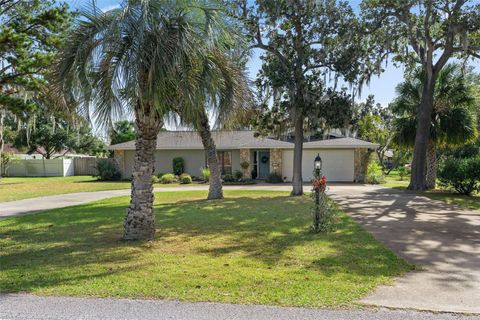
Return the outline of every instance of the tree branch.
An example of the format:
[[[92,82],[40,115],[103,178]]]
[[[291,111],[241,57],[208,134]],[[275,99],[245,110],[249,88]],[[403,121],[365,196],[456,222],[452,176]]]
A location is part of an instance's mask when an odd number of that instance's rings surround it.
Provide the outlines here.
[[[19,2],[21,1],[9,0],[3,0],[5,1],[0,1],[0,7],[3,8],[0,12],[0,15],[4,15],[5,14]]]
[[[426,10],[424,20],[425,37],[426,42],[429,42],[431,45],[432,40],[431,38],[429,24],[431,15],[432,7],[432,0],[427,0],[425,6],[426,4]],[[424,46],[427,47],[427,45]]]
[[[435,65],[434,68],[435,71],[441,70],[445,65],[454,52],[454,43],[455,37],[460,31],[461,26],[454,23],[458,17],[461,7],[465,4],[466,0],[457,0],[448,19],[449,24],[446,36],[445,48],[444,51]]]
[[[256,29],[255,36],[256,44],[250,47],[253,48],[259,48],[267,51],[273,54],[279,59],[282,64],[282,65],[286,65],[288,61],[287,60],[279,51],[278,49],[271,45],[264,44],[261,36],[260,29],[260,28],[257,24]]]
[[[424,40],[422,35],[417,31],[416,37],[415,37],[412,23],[411,19],[410,8],[409,6],[403,8],[404,10],[403,14],[398,13],[400,12],[394,11],[393,15],[407,26],[407,32],[410,44],[414,50],[420,58],[423,64],[425,60],[425,50],[418,43],[419,39]]]
[[[0,85],[3,85],[8,83],[9,81],[18,77],[20,77],[37,74],[38,73],[41,71],[41,67],[40,69],[32,70],[28,72],[24,72],[12,74],[10,74],[2,78],[0,78]]]

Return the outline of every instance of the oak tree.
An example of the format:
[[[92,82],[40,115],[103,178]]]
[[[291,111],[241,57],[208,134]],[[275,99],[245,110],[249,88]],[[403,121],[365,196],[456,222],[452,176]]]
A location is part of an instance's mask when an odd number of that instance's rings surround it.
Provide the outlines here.
[[[262,50],[262,68],[259,78],[263,83],[266,93],[284,109],[293,129],[294,143],[293,189],[291,194],[297,196],[303,194],[302,159],[305,120],[312,109],[316,107],[319,98],[329,85],[335,87],[336,79],[341,78],[348,82],[354,82],[361,66],[358,56],[363,54],[360,27],[354,12],[347,3],[334,0],[258,0],[253,3],[246,0],[235,0],[235,15],[245,21],[250,39],[252,49]],[[333,81],[329,82],[329,75]]]
[[[378,60],[384,60],[390,55],[393,60],[412,69],[419,65],[424,69],[424,77],[420,103],[417,112],[417,122],[410,184],[408,189],[417,190],[427,190],[426,177],[426,158],[430,124],[433,109],[435,84],[441,71],[452,58],[466,59],[473,58],[480,58],[480,4],[476,1],[464,0],[364,0],[361,5],[364,21],[370,33],[369,50]]]

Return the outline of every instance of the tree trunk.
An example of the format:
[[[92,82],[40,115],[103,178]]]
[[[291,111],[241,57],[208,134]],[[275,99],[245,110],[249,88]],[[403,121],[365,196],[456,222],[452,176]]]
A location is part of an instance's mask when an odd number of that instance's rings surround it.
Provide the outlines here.
[[[132,177],[131,200],[124,222],[124,240],[138,240],[153,239],[155,234],[155,220],[153,206],[154,196],[153,192],[152,177],[154,171],[156,142],[158,134],[162,124],[161,120],[152,107],[148,106],[138,106],[136,111],[136,117],[135,121],[136,127],[136,147]]]
[[[426,79],[422,94],[421,103],[418,110],[417,125],[411,174],[411,180],[408,189],[421,191],[426,190],[426,163],[427,145],[430,135],[431,117],[433,109],[433,101],[434,89],[436,78],[433,74],[427,75],[430,73],[426,71]]]
[[[201,138],[206,154],[207,158],[207,162],[210,172],[209,191],[208,196],[208,200],[219,199],[223,199],[223,190],[222,185],[220,168],[218,162],[216,147],[215,143],[212,137],[207,115],[205,113],[200,117],[202,117],[199,125],[197,129]]]
[[[436,185],[437,171],[436,146],[434,141],[430,138],[429,140],[427,146],[427,153],[426,176],[426,188],[429,189],[435,189]]]
[[[294,134],[295,132],[294,147],[294,154],[293,173],[292,186],[293,188],[291,194],[293,196],[301,196],[303,193],[303,186],[302,167],[303,145],[304,136],[303,133],[303,117],[297,114],[297,118],[295,123],[295,127]]]

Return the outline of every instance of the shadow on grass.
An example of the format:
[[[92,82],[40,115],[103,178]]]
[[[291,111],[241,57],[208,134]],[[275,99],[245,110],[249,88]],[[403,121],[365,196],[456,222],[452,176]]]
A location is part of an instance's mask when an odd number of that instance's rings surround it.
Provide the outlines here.
[[[5,276],[0,276],[0,292],[30,291],[35,288],[45,288],[78,283],[88,279],[101,278],[142,269],[149,265],[150,261],[144,257],[145,253],[161,255],[166,250],[178,256],[204,255],[214,259],[223,256],[242,256],[247,266],[250,260],[262,263],[268,268],[277,266],[292,267],[292,272],[306,269],[327,275],[348,274],[375,278],[396,275],[406,269],[406,264],[377,242],[346,215],[341,214],[338,231],[327,234],[314,234],[309,231],[311,201],[308,197],[296,198],[275,194],[260,196],[258,191],[255,197],[230,197],[220,201],[191,200],[156,204],[156,215],[158,231],[154,242],[121,242],[123,216],[127,203],[126,198],[100,202],[11,219],[0,222],[0,267]],[[159,199],[167,202],[189,196],[187,192],[182,194],[156,195]]]
[[[240,198],[230,199],[211,205],[205,205],[205,201],[181,202],[174,205],[170,204],[161,205],[159,209],[166,213],[159,216],[159,224],[163,227],[159,236],[167,241],[172,238],[188,245],[192,242],[195,253],[206,254],[216,257],[241,254],[248,258],[258,260],[270,266],[308,263],[302,267],[309,269],[314,269],[325,274],[344,273],[373,277],[397,275],[400,271],[399,265],[406,266],[402,261],[378,242],[351,219],[341,213],[337,232],[325,234],[315,234],[309,231],[311,200],[307,197],[296,199],[286,196],[254,198]],[[199,238],[209,239],[209,247],[194,244]]]
[[[125,206],[103,206],[98,202],[93,204],[71,207],[0,221],[0,269],[4,274],[3,278],[0,274],[0,292],[14,292],[29,291],[33,288],[62,285],[96,277],[103,277],[118,272],[124,272],[130,269],[128,265],[143,249],[145,243],[132,243],[121,241],[122,230],[121,223]],[[96,270],[90,273],[87,266],[99,263],[107,266],[100,272]],[[112,269],[112,265],[122,266]],[[83,269],[81,273],[77,273],[79,268]]]
[[[408,190],[408,180],[404,180],[402,181],[395,177],[390,177],[387,182],[382,185],[396,190],[401,190],[407,192],[425,196],[431,199],[436,200],[440,200],[445,202],[449,204],[456,204],[464,207],[469,209],[480,210],[480,193],[469,196],[464,195],[457,193],[452,189],[441,188],[439,183],[437,181],[437,189],[424,191],[425,192],[414,191]],[[400,184],[406,184],[404,185],[398,185]]]
[[[480,210],[480,195],[475,195],[469,196],[447,191],[439,190],[435,190],[433,191],[429,191],[422,194],[434,200],[440,200],[445,202],[449,204],[455,204],[463,206],[463,207],[475,210]]]

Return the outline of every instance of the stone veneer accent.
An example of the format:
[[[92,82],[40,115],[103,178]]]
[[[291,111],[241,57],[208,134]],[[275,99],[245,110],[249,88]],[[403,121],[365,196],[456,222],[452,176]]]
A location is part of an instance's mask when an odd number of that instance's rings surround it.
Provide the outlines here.
[[[368,165],[370,161],[371,155],[373,151],[369,150],[365,148],[358,148],[354,150],[354,182],[360,183],[364,183],[367,172]]]
[[[114,150],[114,159],[116,164],[122,175],[123,178],[125,174],[125,151],[123,150]]]
[[[274,148],[276,149],[270,149],[270,173],[276,173],[281,175],[282,173],[282,150],[280,149]]]
[[[249,167],[245,169],[240,166],[240,170],[242,171],[244,177],[247,178],[251,178],[251,170],[253,169],[252,166],[251,160],[250,149],[240,149],[240,164],[245,161],[249,163]]]

